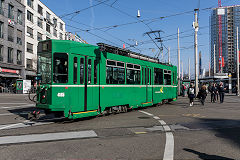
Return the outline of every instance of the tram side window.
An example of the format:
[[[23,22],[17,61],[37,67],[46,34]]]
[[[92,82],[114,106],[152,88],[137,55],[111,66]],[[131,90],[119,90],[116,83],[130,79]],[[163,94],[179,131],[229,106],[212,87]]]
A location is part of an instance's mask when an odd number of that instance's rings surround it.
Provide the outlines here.
[[[74,84],[77,84],[77,80],[78,66],[78,62],[77,57],[74,57],[74,61],[73,72],[74,73],[73,77],[74,79],[73,80]]]
[[[140,84],[141,82],[140,67],[139,65],[127,64],[127,84]]]
[[[155,68],[154,71],[154,78],[155,76],[154,83],[157,85],[163,85],[163,70],[159,68]]]
[[[88,61],[88,84],[91,84],[91,72],[92,66],[91,62],[92,62],[90,58]]]
[[[173,86],[175,83],[175,72],[173,72]]]
[[[171,71],[165,70],[164,71],[164,85],[171,85]]]
[[[54,53],[54,57],[53,64],[54,68],[53,73],[53,82],[56,83],[67,83],[68,81],[68,55],[65,53]]]
[[[145,84],[144,73],[144,68],[142,68],[142,84]]]
[[[81,58],[80,61],[80,84],[83,84],[84,82],[84,58]]]
[[[107,60],[106,73],[107,71],[106,76],[106,83],[109,84],[124,84],[125,82],[125,72],[124,63],[122,62],[118,62],[116,63],[115,61],[111,60]]]

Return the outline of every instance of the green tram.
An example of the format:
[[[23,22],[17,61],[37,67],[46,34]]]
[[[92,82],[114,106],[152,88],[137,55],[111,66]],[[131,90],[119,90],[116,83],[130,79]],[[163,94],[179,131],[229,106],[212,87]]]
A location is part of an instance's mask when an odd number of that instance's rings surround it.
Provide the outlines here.
[[[129,109],[151,106],[166,101],[175,101],[177,97],[177,68],[171,65],[160,63],[158,59],[143,55],[123,49],[101,43],[96,46],[65,40],[47,40],[39,42],[38,49],[38,82],[36,108],[45,110],[45,113],[54,113],[59,116],[61,115],[71,119],[86,117],[112,112],[125,112]]]

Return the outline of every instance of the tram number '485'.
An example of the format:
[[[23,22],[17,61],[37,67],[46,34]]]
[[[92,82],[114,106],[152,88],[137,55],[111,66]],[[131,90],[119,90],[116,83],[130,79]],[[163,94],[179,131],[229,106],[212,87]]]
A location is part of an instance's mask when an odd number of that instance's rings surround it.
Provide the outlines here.
[[[60,97],[65,97],[65,93],[58,93],[57,96]]]

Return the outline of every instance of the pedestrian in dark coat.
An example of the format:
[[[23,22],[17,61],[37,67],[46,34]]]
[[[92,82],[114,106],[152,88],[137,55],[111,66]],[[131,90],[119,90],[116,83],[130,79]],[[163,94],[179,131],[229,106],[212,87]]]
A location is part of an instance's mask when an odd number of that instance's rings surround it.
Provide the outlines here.
[[[199,92],[200,96],[200,101],[202,104],[203,106],[205,104],[205,100],[207,96],[206,88],[207,90],[206,85],[202,85],[202,86]]]
[[[221,82],[218,89],[220,97],[220,103],[223,103],[224,102],[224,98],[226,87],[225,89],[222,82]]]
[[[211,90],[212,90],[211,95],[211,102],[214,102],[215,104],[216,100],[216,96],[218,92],[218,90],[216,84],[214,83]]]

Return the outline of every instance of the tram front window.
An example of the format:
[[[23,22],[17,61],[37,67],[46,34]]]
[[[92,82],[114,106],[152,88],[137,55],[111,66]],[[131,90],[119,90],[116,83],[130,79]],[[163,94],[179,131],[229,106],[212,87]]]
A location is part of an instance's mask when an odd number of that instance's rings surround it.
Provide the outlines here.
[[[41,77],[41,82],[44,83],[48,84],[51,83],[51,61],[52,57],[51,59],[51,54],[39,54],[38,59],[38,73]]]
[[[53,66],[53,83],[67,83],[68,81],[68,55],[65,53],[54,53]]]

